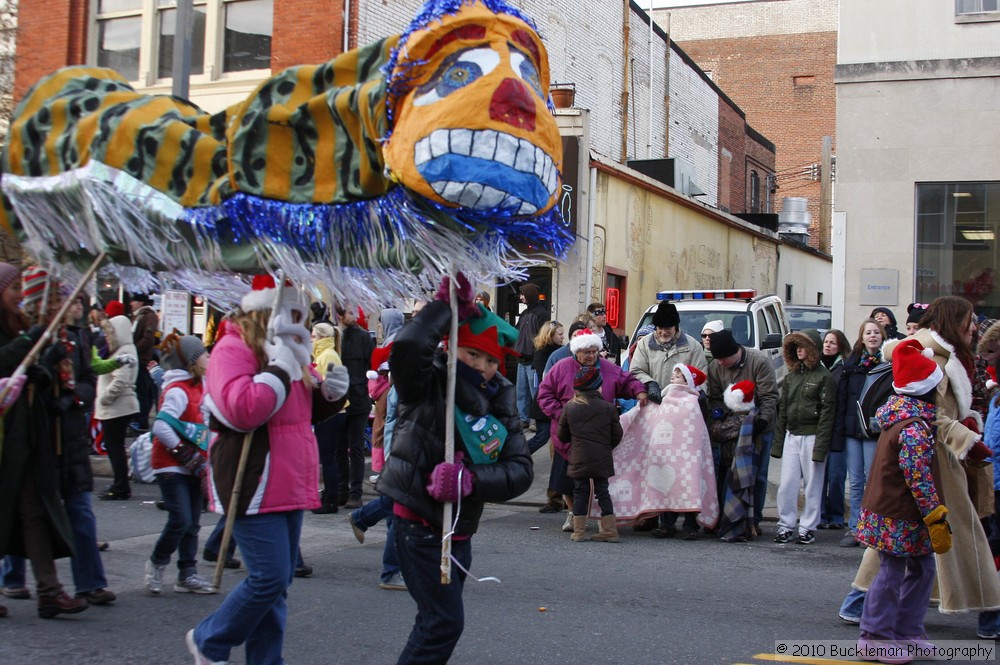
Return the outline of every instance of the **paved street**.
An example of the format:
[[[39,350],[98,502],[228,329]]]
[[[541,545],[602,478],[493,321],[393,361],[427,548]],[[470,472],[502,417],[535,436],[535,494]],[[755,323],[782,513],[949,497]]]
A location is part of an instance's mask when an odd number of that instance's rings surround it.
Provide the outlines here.
[[[536,453],[539,477],[521,505],[489,506],[473,546],[473,574],[500,577],[502,584],[468,581],[465,593],[467,625],[452,662],[463,665],[588,663],[611,664],[675,664],[792,662],[775,657],[775,640],[856,639],[858,629],[839,622],[836,612],[860,558],[860,551],[835,546],[842,533],[821,531],[815,546],[775,545],[770,540],[775,525],[768,523],[767,538],[751,544],[727,544],[705,538],[699,541],[660,540],[626,529],[620,544],[572,543],[559,529],[563,516],[537,513],[547,477],[547,450]],[[38,620],[33,601],[4,600],[12,615],[0,622],[0,663],[7,665],[87,664],[158,665],[190,663],[183,641],[184,632],[220,603],[221,596],[182,595],[168,591],[156,598],[143,591],[142,569],[166,516],[151,503],[159,495],[155,485],[136,485],[131,502],[96,502],[100,537],[111,544],[103,559],[119,601],[110,607],[94,607],[77,616]],[[296,580],[290,591],[285,657],[291,665],[393,663],[410,629],[416,607],[407,593],[377,588],[385,528],[370,529],[365,546],[355,542],[343,510],[336,515],[306,515],[302,547],[307,562],[315,567],[313,578]],[[935,639],[974,639],[975,615],[944,616],[933,610],[928,613],[928,632]],[[227,570],[223,589],[230,589],[244,573]],[[59,564],[64,582],[72,580],[65,560]],[[204,535],[216,518],[205,515]],[[233,652],[233,663],[244,663],[242,652]]]

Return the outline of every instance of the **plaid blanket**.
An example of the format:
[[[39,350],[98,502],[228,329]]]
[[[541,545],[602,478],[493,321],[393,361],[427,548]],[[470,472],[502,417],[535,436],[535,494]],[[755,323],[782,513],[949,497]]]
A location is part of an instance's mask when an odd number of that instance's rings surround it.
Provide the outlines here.
[[[753,440],[753,426],[756,409],[752,409],[744,418],[740,431],[740,436],[734,454],[733,462],[726,479],[726,495],[719,524],[718,532],[721,539],[733,542],[753,539],[752,521],[753,515],[753,491],[756,475],[753,468],[754,445]]]

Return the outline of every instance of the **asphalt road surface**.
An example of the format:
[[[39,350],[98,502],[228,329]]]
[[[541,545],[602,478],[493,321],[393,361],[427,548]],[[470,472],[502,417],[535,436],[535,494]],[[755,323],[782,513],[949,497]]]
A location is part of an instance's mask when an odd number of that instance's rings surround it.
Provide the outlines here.
[[[860,548],[842,549],[836,544],[843,532],[820,531],[815,545],[774,545],[772,522],[763,539],[747,544],[729,544],[705,537],[698,541],[658,540],[625,528],[621,543],[573,543],[559,530],[563,516],[538,513],[536,505],[490,505],[473,544],[473,574],[498,577],[502,582],[466,582],[466,629],[451,661],[456,664],[669,664],[797,662],[824,663],[824,659],[791,660],[776,651],[775,640],[856,640],[858,628],[841,623],[836,613],[861,557]],[[100,539],[111,543],[103,558],[117,603],[46,621],[37,617],[34,601],[4,599],[11,616],[0,621],[0,665],[111,664],[158,665],[192,663],[184,644],[184,633],[221,602],[222,595],[203,596],[173,593],[169,586],[159,598],[143,591],[143,567],[167,515],[153,506],[157,487],[136,485],[131,502],[96,502]],[[291,665],[393,664],[412,625],[416,605],[406,592],[377,588],[385,530],[381,525],[369,531],[365,546],[355,542],[344,509],[333,515],[306,515],[302,543],[305,559],[316,570],[310,579],[297,579],[289,592],[289,615],[284,655]],[[927,615],[928,634],[936,640],[975,640],[975,615],[944,615],[930,609]],[[232,588],[245,572],[226,570],[222,592]],[[61,577],[72,593],[68,562],[60,561]],[[205,513],[201,534],[206,537],[217,517]],[[245,663],[243,651],[234,651],[231,663]],[[201,565],[202,575],[211,576],[210,564]]]

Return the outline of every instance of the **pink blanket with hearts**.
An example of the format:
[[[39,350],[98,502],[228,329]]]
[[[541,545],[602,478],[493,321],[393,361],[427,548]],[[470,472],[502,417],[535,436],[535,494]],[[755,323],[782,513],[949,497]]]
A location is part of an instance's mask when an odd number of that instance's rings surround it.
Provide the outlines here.
[[[666,511],[681,512],[699,512],[698,523],[708,528],[714,527],[719,515],[719,508],[710,439],[698,402],[697,392],[683,385],[670,384],[664,390],[661,404],[650,403],[643,407],[635,407],[621,416],[624,438],[613,454],[616,475],[610,479],[609,487],[617,522],[630,522]],[[591,517],[600,516],[596,501],[591,506]]]

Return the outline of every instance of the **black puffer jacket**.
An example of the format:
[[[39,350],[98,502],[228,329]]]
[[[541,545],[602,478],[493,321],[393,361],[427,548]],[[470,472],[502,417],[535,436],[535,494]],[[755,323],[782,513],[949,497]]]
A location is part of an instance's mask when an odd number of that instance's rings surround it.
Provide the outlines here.
[[[832,447],[833,450],[843,450],[843,444],[845,437],[856,438],[863,438],[857,416],[857,402],[864,386],[867,375],[876,365],[865,368],[860,363],[861,357],[853,353],[845,362],[838,383],[836,410]]]
[[[349,374],[349,387],[347,395],[349,403],[345,411],[349,414],[367,414],[371,413],[372,401],[368,392],[367,372],[370,368],[371,357],[375,347],[369,333],[358,325],[346,326],[342,336],[340,357]],[[325,372],[325,368],[320,370],[321,374]]]
[[[397,334],[390,356],[390,364],[398,397],[397,419],[392,442],[392,451],[378,480],[377,491],[416,513],[438,530],[442,530],[443,504],[429,496],[426,489],[430,473],[444,458],[445,418],[445,398],[447,382],[447,355],[437,349],[439,342],[449,329],[451,316],[448,303],[432,301]],[[485,502],[501,502],[517,497],[529,488],[533,479],[532,462],[518,417],[513,384],[499,374],[493,379],[495,391],[490,399],[479,386],[468,384],[460,374],[456,390],[456,405],[471,415],[493,414],[508,429],[508,436],[496,463],[473,465],[466,457],[465,464],[474,474],[473,493],[462,500],[460,520],[455,531],[457,535],[470,535],[476,532]]]

